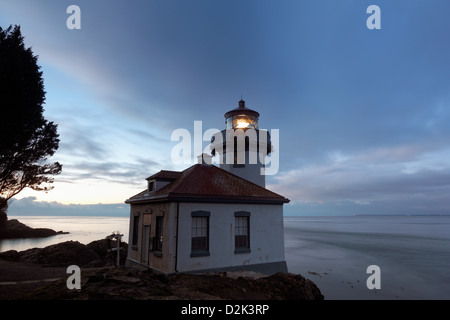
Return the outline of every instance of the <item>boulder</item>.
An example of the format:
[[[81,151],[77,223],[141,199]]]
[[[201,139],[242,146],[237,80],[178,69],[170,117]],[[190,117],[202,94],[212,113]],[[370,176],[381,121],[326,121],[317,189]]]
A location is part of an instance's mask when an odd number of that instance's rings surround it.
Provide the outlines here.
[[[99,267],[107,265],[115,265],[116,261],[116,253],[110,249],[116,247],[116,242],[105,239],[97,240],[85,245],[77,241],[68,241],[48,246],[44,248],[34,248],[19,252],[12,250],[0,253],[0,259],[11,261],[40,264],[38,265],[49,267],[67,267],[72,264],[81,267]],[[125,262],[127,254],[127,243],[121,241],[120,260],[122,266]]]
[[[116,252],[111,249],[116,247],[116,240],[102,239],[100,240],[93,241],[87,245],[87,247],[97,253],[99,257],[103,260],[105,264],[116,264]],[[120,245],[121,250],[120,251],[120,265],[124,265],[126,260],[127,255],[128,247],[126,242],[121,242]]]
[[[20,261],[39,264],[44,266],[61,267],[66,267],[70,265],[76,265],[80,267],[96,267],[103,266],[105,263],[98,254],[87,246],[77,241],[68,241],[41,248],[36,248],[30,249],[20,252]]]

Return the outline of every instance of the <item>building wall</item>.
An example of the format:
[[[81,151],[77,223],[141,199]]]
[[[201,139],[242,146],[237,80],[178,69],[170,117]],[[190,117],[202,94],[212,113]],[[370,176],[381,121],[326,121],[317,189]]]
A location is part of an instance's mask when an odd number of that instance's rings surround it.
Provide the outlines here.
[[[165,203],[135,204],[130,204],[130,219],[129,234],[128,259],[143,266],[149,267],[166,273],[173,272],[174,268],[175,254],[175,240],[174,236],[176,226],[174,218],[176,210],[176,203]],[[163,218],[163,232],[162,251],[160,252],[150,250],[152,239],[156,234],[156,221],[158,216]],[[138,238],[137,243],[133,246],[134,223],[134,219],[139,219],[138,232]],[[149,231],[148,236],[145,232]]]
[[[283,211],[282,205],[229,204],[187,203],[180,203],[179,208],[179,218],[177,271],[182,272],[211,269],[220,269],[238,266],[248,266],[258,264],[268,264],[281,261],[285,266],[284,246]],[[209,256],[191,257],[191,235],[192,221],[191,212],[200,210],[209,211]],[[244,253],[235,253],[235,215],[236,211],[250,211],[250,252]]]

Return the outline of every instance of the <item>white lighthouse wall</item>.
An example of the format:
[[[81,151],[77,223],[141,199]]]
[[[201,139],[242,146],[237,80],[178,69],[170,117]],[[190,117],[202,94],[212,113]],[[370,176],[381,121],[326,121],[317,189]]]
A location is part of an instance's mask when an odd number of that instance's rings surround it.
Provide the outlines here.
[[[180,203],[179,207],[178,236],[178,250],[176,267],[178,272],[190,272],[198,270],[218,270],[235,267],[251,270],[261,264],[276,266],[281,268],[272,272],[285,271],[284,243],[283,210],[282,205],[245,204],[187,203]],[[209,222],[209,256],[191,257],[191,244],[192,212],[197,210],[210,211]],[[250,212],[250,252],[242,253],[235,253],[235,214],[238,210]]]
[[[240,165],[226,164],[220,164],[220,168],[249,181],[258,185],[265,188],[265,175],[261,175],[261,170],[264,166],[260,164],[247,164],[239,166]]]

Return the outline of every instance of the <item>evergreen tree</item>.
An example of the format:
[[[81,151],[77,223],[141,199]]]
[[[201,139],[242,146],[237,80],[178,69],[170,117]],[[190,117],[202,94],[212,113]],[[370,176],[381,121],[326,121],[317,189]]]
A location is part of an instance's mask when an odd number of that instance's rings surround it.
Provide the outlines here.
[[[57,125],[46,120],[43,115],[43,106],[45,98],[44,84],[40,67],[37,63],[37,56],[33,55],[31,48],[25,48],[19,25],[5,30],[0,27],[0,227],[7,219],[6,212],[9,200],[27,187],[40,191],[46,191],[52,189],[53,177],[61,172],[62,166],[59,162],[48,163],[47,159],[55,153],[59,145],[59,136],[57,132]]]

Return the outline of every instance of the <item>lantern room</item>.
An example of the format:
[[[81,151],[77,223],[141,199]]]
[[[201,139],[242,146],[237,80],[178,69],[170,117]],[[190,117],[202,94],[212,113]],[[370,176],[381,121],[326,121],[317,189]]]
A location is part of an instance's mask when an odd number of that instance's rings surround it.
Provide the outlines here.
[[[250,128],[254,129],[258,129],[258,123],[259,113],[255,111],[245,107],[245,101],[240,99],[239,103],[239,107],[227,112],[225,116],[226,129],[246,129]]]
[[[212,136],[210,148],[212,156],[220,155],[219,163],[221,168],[242,178],[265,188],[265,176],[263,173],[265,165],[265,157],[271,153],[271,140],[269,132],[263,129],[258,129],[258,122],[260,114],[256,111],[250,109],[245,106],[245,101],[241,99],[238,107],[225,113],[226,125],[226,129],[216,133]]]

